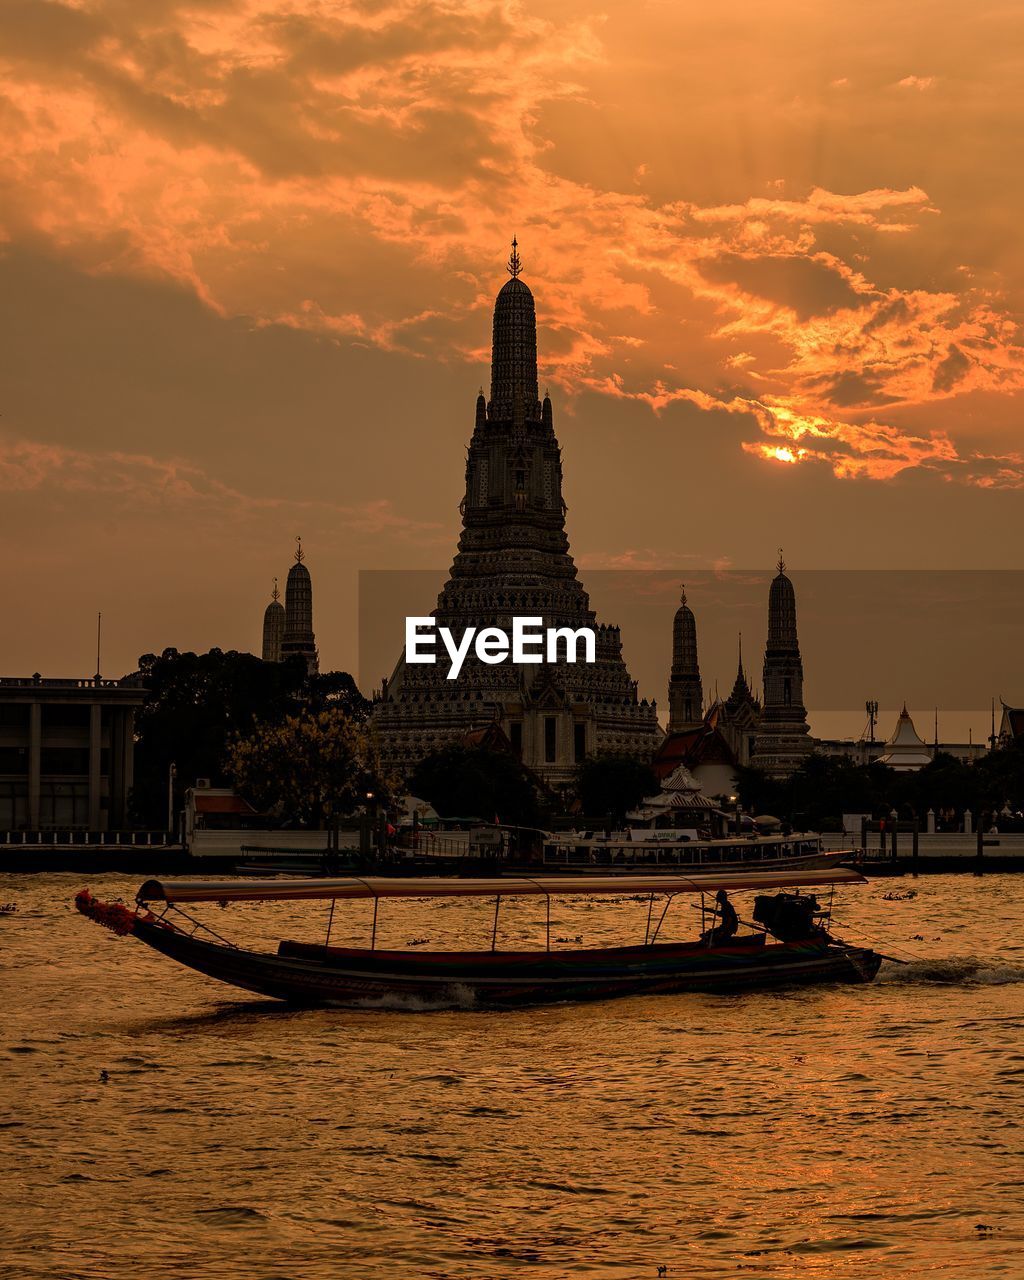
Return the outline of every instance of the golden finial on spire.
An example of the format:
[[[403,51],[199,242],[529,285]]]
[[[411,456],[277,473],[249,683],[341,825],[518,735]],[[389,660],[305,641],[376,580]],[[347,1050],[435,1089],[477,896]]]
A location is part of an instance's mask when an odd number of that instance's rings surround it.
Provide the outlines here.
[[[272,600],[275,602],[279,601],[280,597],[280,593],[278,583],[278,578],[274,577],[274,584],[272,592]]]
[[[741,629],[738,633],[738,675],[742,678],[744,674],[743,668],[742,647],[742,633]]]
[[[513,279],[518,278],[522,268],[521,260],[518,251],[517,239],[514,235],[512,242],[512,251],[507,266],[507,270]]]
[[[778,557],[779,555],[777,566],[779,574],[783,574],[785,571],[785,565],[782,546],[778,547]]]
[[[297,563],[302,563],[305,558],[301,540],[301,536],[296,536],[295,540],[297,544],[294,558]]]
[[[687,599],[685,587],[685,583],[680,583],[680,604],[684,606],[687,604]]]

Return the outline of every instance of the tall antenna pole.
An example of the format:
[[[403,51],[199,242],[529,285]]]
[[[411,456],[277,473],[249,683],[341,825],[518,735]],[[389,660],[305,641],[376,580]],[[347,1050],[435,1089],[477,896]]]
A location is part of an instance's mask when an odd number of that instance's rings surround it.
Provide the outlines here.
[[[96,667],[95,678],[98,683],[101,679],[101,645],[102,623],[102,613],[98,611],[97,616],[96,658]]]

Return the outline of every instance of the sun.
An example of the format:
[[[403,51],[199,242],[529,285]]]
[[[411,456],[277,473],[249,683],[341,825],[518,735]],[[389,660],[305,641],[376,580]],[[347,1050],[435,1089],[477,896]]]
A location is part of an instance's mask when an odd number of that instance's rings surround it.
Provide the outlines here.
[[[781,462],[793,464],[801,460],[805,453],[805,450],[795,450],[786,446],[768,446],[765,451],[765,456]]]

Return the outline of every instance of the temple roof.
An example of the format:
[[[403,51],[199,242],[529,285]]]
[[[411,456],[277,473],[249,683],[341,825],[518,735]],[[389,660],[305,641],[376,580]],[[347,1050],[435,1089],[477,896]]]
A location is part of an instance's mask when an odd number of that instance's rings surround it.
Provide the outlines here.
[[[933,753],[917,732],[912,719],[904,704],[895,728],[887,743],[888,750],[878,758],[879,762],[897,769],[913,769],[923,767],[932,761]]]
[[[661,786],[662,791],[697,792],[701,790],[701,785],[696,779],[684,763],[680,763],[668,776],[663,779]]]
[[[1024,708],[1013,708],[1001,700],[1002,712],[1000,731],[1001,735],[1014,739],[1024,736]]]
[[[734,715],[741,707],[748,706],[759,709],[760,705],[751,690],[745,674],[742,653],[742,632],[738,638],[738,662],[737,673],[733,688],[724,705],[727,715]]]
[[[726,739],[713,724],[707,722],[693,730],[667,734],[655,754],[652,764],[653,771],[659,779],[668,777],[682,764],[690,770],[703,764],[720,763],[734,766],[736,761]]]

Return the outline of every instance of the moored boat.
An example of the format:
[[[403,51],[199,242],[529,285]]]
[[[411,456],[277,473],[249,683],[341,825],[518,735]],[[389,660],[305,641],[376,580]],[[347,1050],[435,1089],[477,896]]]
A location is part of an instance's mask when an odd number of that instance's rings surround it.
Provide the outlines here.
[[[811,832],[774,835],[727,836],[710,840],[668,829],[630,829],[623,833],[610,835],[563,833],[548,836],[543,843],[541,858],[545,873],[601,874],[610,875],[692,871],[702,873],[741,869],[791,871],[825,869],[852,860],[852,851],[832,852],[823,850],[821,834]]]
[[[300,1004],[371,1005],[378,1003],[454,1004],[501,1007],[668,992],[731,992],[790,984],[872,981],[882,961],[876,952],[846,945],[828,934],[829,908],[821,909],[813,896],[790,893],[790,889],[862,883],[865,879],[853,869],[838,868],[816,872],[730,872],[699,876],[544,877],[500,880],[371,878],[259,881],[147,881],[139,890],[134,912],[122,903],[102,903],[84,889],[75,899],[80,912],[120,934],[130,935],[181,964],[242,989]],[[491,950],[470,952],[383,950],[376,948],[377,909],[383,898],[488,897],[496,900]],[[183,904],[324,899],[331,904],[326,937],[322,944],[283,940],[275,953],[251,951],[227,941],[185,911]],[[648,896],[647,922],[643,944],[595,948],[551,949],[550,897],[563,894]],[[547,902],[545,949],[505,951],[496,948],[502,897],[543,896]],[[329,940],[338,900],[373,899],[373,929],[369,948],[333,947]],[[703,920],[711,926],[695,941],[658,942],[662,926],[675,897],[700,898]],[[755,892],[752,932],[739,935],[729,893]]]

